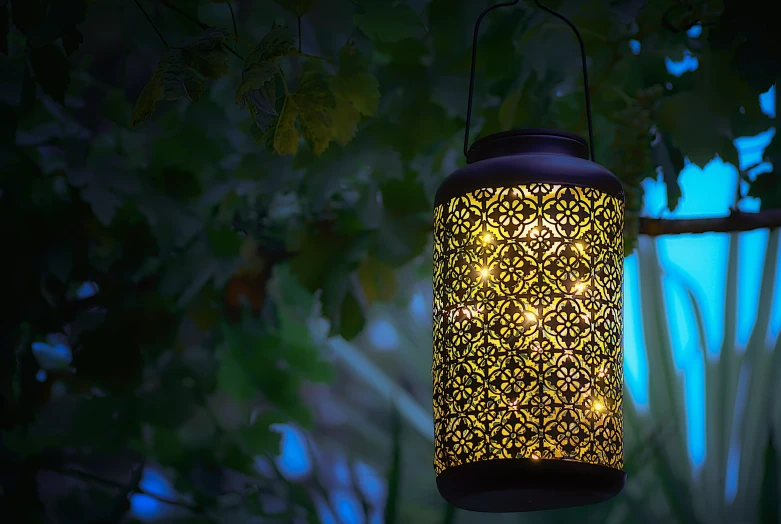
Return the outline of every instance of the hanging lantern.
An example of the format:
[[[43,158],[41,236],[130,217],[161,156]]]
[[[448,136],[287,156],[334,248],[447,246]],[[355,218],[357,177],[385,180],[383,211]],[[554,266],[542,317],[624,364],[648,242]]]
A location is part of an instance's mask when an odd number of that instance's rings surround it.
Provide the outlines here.
[[[434,295],[433,362],[435,445],[434,464],[439,491],[446,500],[462,509],[489,512],[531,511],[597,503],[616,495],[624,486],[622,403],[623,377],[623,230],[624,192],[614,174],[593,161],[593,139],[585,55],[580,35],[586,89],[591,155],[585,140],[573,134],[549,130],[518,130],[489,135],[468,148],[477,37],[480,20],[492,8],[515,4],[518,0],[487,8],[478,19],[475,30],[465,146],[467,165],[447,177],[436,194],[434,214]],[[537,1],[538,6],[572,24]]]

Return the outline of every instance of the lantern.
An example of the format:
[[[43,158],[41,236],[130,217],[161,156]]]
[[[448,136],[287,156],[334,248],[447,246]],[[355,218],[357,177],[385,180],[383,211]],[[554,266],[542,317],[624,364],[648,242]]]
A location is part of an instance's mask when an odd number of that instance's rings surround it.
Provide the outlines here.
[[[467,165],[450,175],[436,192],[434,213],[433,398],[435,434],[434,466],[439,491],[446,500],[462,509],[489,512],[528,511],[582,505],[605,500],[619,493],[624,486],[622,408],[623,372],[622,343],[623,319],[623,225],[624,195],[621,184],[611,172],[589,159],[587,141],[567,132],[537,129],[509,131],[488,136],[467,147],[476,51],[474,45],[465,146]],[[587,98],[591,153],[593,159],[590,102]],[[480,19],[491,9],[517,1],[490,7],[477,19],[475,45]]]

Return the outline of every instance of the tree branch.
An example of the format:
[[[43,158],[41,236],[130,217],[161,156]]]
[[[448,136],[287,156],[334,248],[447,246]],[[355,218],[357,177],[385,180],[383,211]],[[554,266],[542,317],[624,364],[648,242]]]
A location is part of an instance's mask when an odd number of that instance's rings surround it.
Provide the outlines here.
[[[687,219],[658,219],[640,217],[639,222],[639,234],[649,236],[657,236],[683,234],[694,234],[712,232],[740,232],[766,228],[772,229],[781,227],[781,209],[772,209],[754,213],[734,212],[726,217]]]
[[[163,5],[173,10],[185,18],[196,24],[203,30],[212,28],[209,25],[202,22],[188,13],[182,10],[175,5],[169,0],[162,0]]]
[[[56,473],[85,481],[97,483],[105,486],[119,489],[131,494],[142,494],[150,497],[167,504],[175,505],[186,508],[194,512],[208,517],[205,510],[202,506],[184,501],[180,499],[171,499],[152,493],[146,492],[139,487],[137,483],[131,487],[121,482],[98,476],[82,470],[70,468],[51,469]],[[49,469],[44,466],[42,469]]]
[[[226,2],[229,8],[232,20],[233,27],[234,31],[234,33],[238,38],[238,33],[235,15],[232,5],[230,1]]]
[[[139,0],[134,0],[135,3],[144,15],[147,20],[159,37],[162,42],[165,46],[165,47],[169,47],[167,42],[160,30],[157,27],[149,15],[140,3]]]

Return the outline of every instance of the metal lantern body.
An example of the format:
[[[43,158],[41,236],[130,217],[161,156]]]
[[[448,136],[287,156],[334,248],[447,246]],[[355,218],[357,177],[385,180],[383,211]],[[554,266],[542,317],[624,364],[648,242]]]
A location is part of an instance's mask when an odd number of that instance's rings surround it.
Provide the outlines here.
[[[624,192],[618,179],[605,168],[588,160],[587,142],[575,135],[551,130],[523,130],[495,134],[477,141],[468,152],[467,165],[450,175],[437,191],[434,214],[433,397],[435,432],[435,468],[439,491],[446,500],[462,509],[490,512],[532,511],[596,503],[616,495],[624,486],[622,407],[623,371],[623,232]]]

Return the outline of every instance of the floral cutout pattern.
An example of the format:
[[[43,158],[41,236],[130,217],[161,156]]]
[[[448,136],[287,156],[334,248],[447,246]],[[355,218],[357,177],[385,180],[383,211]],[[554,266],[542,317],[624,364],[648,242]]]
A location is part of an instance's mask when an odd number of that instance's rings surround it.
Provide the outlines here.
[[[437,474],[451,467],[475,461],[508,458],[573,460],[621,469],[623,465],[622,391],[623,387],[623,201],[591,188],[546,184],[481,189],[450,200],[434,209],[434,318],[433,399],[435,430],[435,469]]]

